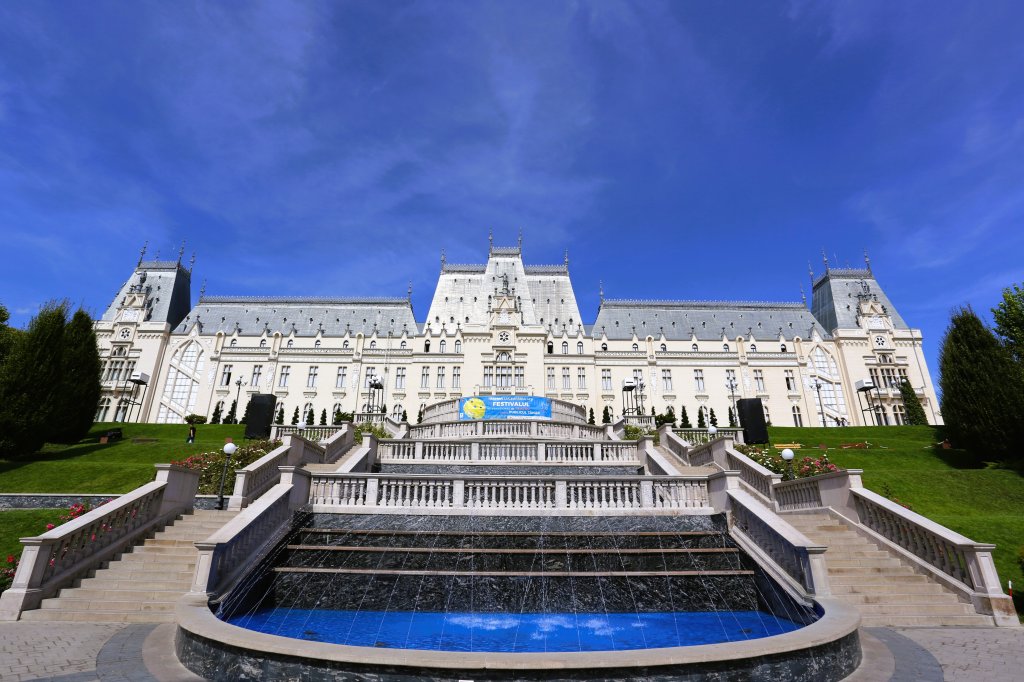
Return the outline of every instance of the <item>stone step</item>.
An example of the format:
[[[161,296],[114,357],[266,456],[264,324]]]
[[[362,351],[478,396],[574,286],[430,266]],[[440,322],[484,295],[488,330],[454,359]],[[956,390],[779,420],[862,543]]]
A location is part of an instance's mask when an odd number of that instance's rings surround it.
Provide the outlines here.
[[[41,609],[64,610],[68,612],[77,612],[101,610],[123,612],[160,611],[173,611],[177,600],[154,601],[144,600],[113,599],[95,600],[76,598],[69,596],[46,599],[41,603]]]
[[[60,597],[68,596],[76,600],[88,600],[92,601],[109,600],[133,600],[161,602],[175,601],[184,593],[179,589],[109,589],[82,587],[68,588],[61,591]]]
[[[826,556],[827,564],[830,574],[837,569],[874,568],[899,568],[905,566],[899,560],[889,557],[840,557]]]
[[[936,583],[927,581],[915,582],[886,583],[885,581],[862,584],[852,583],[846,584],[830,579],[831,592],[838,598],[843,598],[847,595],[871,595],[881,599],[884,599],[891,595],[905,595],[909,594],[926,595],[949,595],[949,593]]]
[[[918,575],[910,568],[895,560],[890,560],[894,563],[879,566],[875,564],[880,560],[868,560],[868,565],[846,566],[841,565],[836,566],[828,562],[828,570],[830,579],[842,576],[852,576],[861,575],[865,576],[884,575],[900,576],[909,575]]]
[[[195,554],[189,558],[182,558],[170,563],[165,555],[137,553],[123,555],[119,562],[122,565],[149,564],[167,566],[172,563],[176,569],[194,569],[197,559]]]
[[[194,571],[185,569],[178,570],[174,567],[168,567],[161,571],[161,566],[152,566],[145,564],[120,565],[116,563],[103,570],[103,577],[108,577],[120,582],[138,581],[148,584],[152,581],[192,581]],[[98,571],[96,577],[101,577]]]
[[[886,586],[892,584],[928,584],[929,580],[925,576],[917,574],[884,574],[880,573],[868,575],[859,574],[845,575],[833,575],[830,571],[829,580],[831,585],[848,585],[871,586],[871,590],[878,586]]]
[[[132,552],[123,556],[128,556],[132,554],[145,554],[153,556],[162,556],[170,558],[177,557],[196,557],[197,551],[194,547],[180,546],[155,546],[146,544],[134,548]]]
[[[161,536],[147,539],[143,545],[145,547],[176,547],[189,549],[191,551],[195,552],[194,541],[187,539],[168,538]]]
[[[59,621],[84,622],[146,623],[175,622],[175,615],[174,611],[125,612],[106,610],[73,611],[42,609],[23,612],[21,619],[27,621]]]
[[[175,590],[184,593],[190,589],[192,580],[190,571],[188,580],[179,579],[169,580],[165,579],[140,581],[124,577],[110,576],[93,577],[81,579],[76,587],[91,589],[119,591],[123,590],[136,591],[141,589],[152,590]]]
[[[842,559],[846,560],[851,559],[880,558],[885,559],[890,558],[894,558],[893,555],[885,551],[876,549],[852,549],[833,547],[829,547],[826,555],[826,560],[831,565],[832,559]]]
[[[944,591],[939,592],[905,593],[870,594],[852,593],[834,594],[833,596],[847,603],[858,606],[875,604],[886,605],[901,605],[908,606],[920,604],[957,604],[968,605],[958,600],[956,596]]]
[[[971,606],[962,603],[952,604],[895,604],[884,603],[880,604],[857,604],[856,606],[862,615],[925,616],[933,615],[944,616],[977,615]]]
[[[902,616],[873,614],[862,616],[861,627],[954,627],[993,626],[993,619],[989,616],[977,615],[945,616]]]

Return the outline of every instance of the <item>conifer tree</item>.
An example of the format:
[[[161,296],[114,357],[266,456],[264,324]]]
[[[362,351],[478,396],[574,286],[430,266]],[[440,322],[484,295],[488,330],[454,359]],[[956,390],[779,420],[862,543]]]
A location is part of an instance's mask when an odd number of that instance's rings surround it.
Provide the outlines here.
[[[342,423],[342,418],[340,408],[335,410],[332,419],[332,425],[338,425]]]
[[[54,430],[47,439],[59,443],[76,443],[87,434],[92,424],[101,393],[100,381],[101,367],[92,318],[81,309],[76,311],[65,328],[63,347],[60,357],[61,375],[61,384],[54,408],[54,417],[51,426]]]
[[[709,421],[711,426],[718,427],[718,421],[713,408],[711,408],[710,411]]]
[[[905,421],[907,425],[927,425],[928,423],[925,412],[917,395],[909,381],[905,378],[901,383],[899,387],[905,410]]]
[[[282,425],[284,420],[284,409],[283,405],[279,406],[276,416],[275,424]]]
[[[954,311],[940,349],[939,363],[942,412],[948,436],[955,446],[970,450],[981,461],[1002,459],[1017,453],[1024,429],[1024,390],[1020,373],[1009,352],[983,323],[969,306]]]
[[[607,405],[603,408],[602,417],[602,424],[611,424],[611,418],[610,409]]]
[[[239,423],[243,424],[247,424],[249,418],[250,412],[251,400],[247,402],[247,403],[245,408],[243,412],[243,416]]]
[[[423,405],[421,405],[418,412],[417,419],[417,424],[421,424],[423,420],[423,412],[424,410]]]
[[[731,405],[728,409],[728,421],[730,427],[736,427],[735,413]]]
[[[305,423],[310,426],[315,425],[315,415],[314,410],[311,406],[308,412],[305,417]]]
[[[594,411],[592,407],[591,407],[589,411],[588,425],[589,424],[593,425],[596,424]]]
[[[688,416],[688,414],[685,405],[681,406],[680,420],[680,424],[681,428],[689,429],[693,428]]]
[[[704,411],[703,407],[698,407],[698,416],[697,427],[702,429],[707,427],[707,424],[705,420]]]
[[[403,408],[402,415],[402,422],[406,423],[408,422],[408,418],[407,411]]]
[[[327,413],[325,408],[324,408],[321,413],[319,425],[323,426],[327,425]]]
[[[223,421],[224,424],[233,424],[237,423],[236,414],[237,404],[237,400],[233,400],[228,412]]]
[[[298,425],[300,418],[300,410],[298,406],[296,406],[291,420],[291,425]]]
[[[211,416],[210,421],[211,424],[220,424],[222,417],[222,403],[218,402],[215,406],[215,408]]]
[[[995,324],[994,330],[1000,337],[1017,362],[1024,367],[1024,289],[1017,285],[1003,289],[1002,300],[992,311]]]
[[[676,416],[673,407],[670,405],[666,407],[665,418],[665,423],[670,424],[674,428],[677,424]]]

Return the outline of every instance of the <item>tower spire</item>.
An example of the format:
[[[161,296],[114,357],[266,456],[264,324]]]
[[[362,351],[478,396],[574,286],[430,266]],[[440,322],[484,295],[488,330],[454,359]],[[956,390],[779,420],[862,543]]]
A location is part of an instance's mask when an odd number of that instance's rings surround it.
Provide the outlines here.
[[[442,248],[440,256],[441,266],[442,272],[444,268],[446,263],[446,256],[445,249]]]
[[[489,229],[489,252],[493,252],[493,229]]]
[[[202,283],[200,292],[199,297],[200,301],[201,301],[205,294],[207,283],[206,279],[204,279]]]
[[[565,267],[568,267],[569,262],[568,249],[565,249],[564,256],[564,263]]]
[[[407,294],[407,301],[411,303],[412,287],[412,283],[410,279],[408,283]]]
[[[518,240],[518,247],[521,253],[522,248],[523,234],[522,228],[519,229]]]
[[[177,264],[179,265],[181,264],[181,260],[185,249],[185,241],[183,238],[178,254]]]
[[[807,303],[806,294],[804,289],[802,285],[800,287],[801,298],[804,305],[806,308]]]
[[[865,247],[864,252],[864,261],[868,272],[871,273],[871,265],[870,260],[867,249]]]
[[[827,273],[829,269],[829,262],[825,251],[823,247],[822,249],[822,253],[823,261],[826,272]]]
[[[190,276],[192,274],[196,258],[196,254],[197,253],[193,252],[190,260],[189,267],[189,272]]]
[[[603,282],[603,278],[602,280],[599,280],[599,298],[601,303],[603,304],[604,300]]]
[[[138,259],[137,267],[141,266],[142,261],[144,260],[145,254],[147,250],[148,245],[148,241],[147,239],[140,251],[139,260]]]

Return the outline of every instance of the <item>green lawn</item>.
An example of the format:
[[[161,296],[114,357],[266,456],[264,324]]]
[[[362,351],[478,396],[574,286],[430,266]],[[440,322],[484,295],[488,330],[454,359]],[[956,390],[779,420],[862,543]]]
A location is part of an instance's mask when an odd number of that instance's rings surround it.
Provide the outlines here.
[[[994,557],[1005,590],[1007,580],[1013,580],[1015,587],[1015,602],[1019,613],[1024,613],[1024,576],[1017,559],[1018,549],[1024,546],[1024,476],[1010,469],[985,468],[975,464],[964,451],[943,449],[937,445],[942,439],[941,430],[934,427],[852,427],[839,429],[770,427],[769,434],[773,443],[801,443],[804,447],[795,451],[797,459],[822,452],[816,446],[826,444],[829,459],[841,467],[864,469],[863,484],[874,492],[890,495],[911,506],[913,510],[978,542],[997,544]],[[840,444],[869,442],[869,449],[840,449]]]
[[[23,537],[35,536],[46,532],[47,523],[57,523],[62,510],[54,509],[0,510],[0,564],[6,565],[6,559],[10,554],[19,557],[22,549],[19,539]]]
[[[28,492],[43,493],[79,492],[84,493],[122,493],[127,492],[153,479],[154,473],[153,464],[180,460],[194,453],[221,449],[227,436],[241,443],[245,425],[198,425],[196,444],[185,444],[189,426],[169,424],[97,424],[80,443],[69,446],[47,444],[40,453],[12,460],[0,459],[0,493]],[[124,440],[105,444],[99,444],[99,435],[113,427],[123,428]]]

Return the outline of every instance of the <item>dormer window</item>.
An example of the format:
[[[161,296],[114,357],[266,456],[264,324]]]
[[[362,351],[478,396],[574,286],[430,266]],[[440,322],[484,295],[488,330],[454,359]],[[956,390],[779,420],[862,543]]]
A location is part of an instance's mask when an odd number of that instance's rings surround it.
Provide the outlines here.
[[[426,339],[424,346],[424,352],[429,353],[430,351],[430,341]]]
[[[632,350],[634,351],[638,351],[639,349],[639,347],[637,343],[633,343],[632,346]]]
[[[568,347],[569,349],[568,342],[563,341],[562,344],[562,354],[567,356],[568,352]]]
[[[230,342],[230,347],[236,347],[237,345],[237,339],[232,339]]]
[[[750,347],[750,352],[752,353],[757,352],[757,349],[756,344],[751,344]]]
[[[407,342],[403,340],[403,341],[400,342],[400,349],[406,349],[407,345]]]
[[[554,346],[553,347],[553,342],[549,341],[547,344],[547,353],[549,354],[553,354],[553,350]]]
[[[348,349],[350,346],[350,344],[348,340],[344,340],[346,341],[343,341],[342,348],[344,349]]]
[[[376,349],[377,345],[377,344],[376,340],[372,340],[369,345],[369,348],[372,349]]]
[[[577,354],[581,355],[584,354],[584,346],[583,342],[578,342],[577,345]]]
[[[608,349],[608,344],[606,343],[602,343],[601,346],[601,350],[603,351],[607,351]]]
[[[292,348],[294,344],[294,341],[290,339],[290,340],[287,341],[286,347],[288,348]]]
[[[782,353],[786,353],[787,351],[787,346],[784,342],[780,347]]]
[[[321,346],[321,340],[316,340],[314,346],[316,348],[322,347]]]
[[[694,343],[691,346],[691,350],[694,352],[698,351],[698,344]]]
[[[667,345],[663,343],[661,344],[660,345],[660,349],[662,352],[666,352],[667,350]]]
[[[730,349],[728,343],[724,343],[726,344],[723,344],[723,351],[725,352],[729,352]]]
[[[267,344],[267,343],[266,339],[261,339],[259,346],[261,348],[265,348]]]

